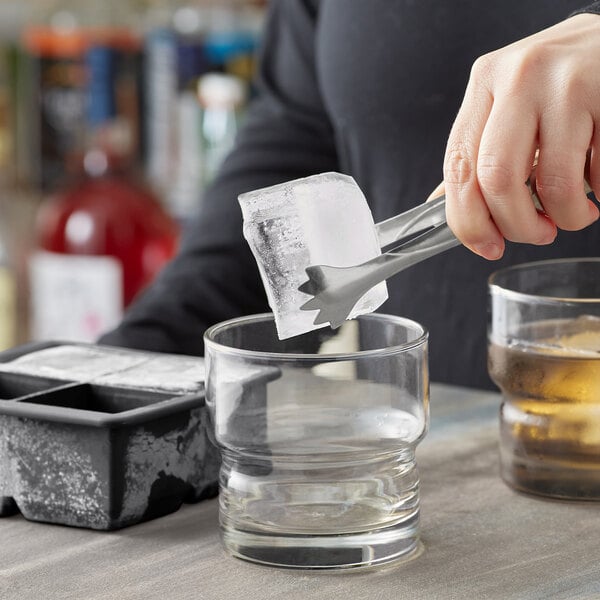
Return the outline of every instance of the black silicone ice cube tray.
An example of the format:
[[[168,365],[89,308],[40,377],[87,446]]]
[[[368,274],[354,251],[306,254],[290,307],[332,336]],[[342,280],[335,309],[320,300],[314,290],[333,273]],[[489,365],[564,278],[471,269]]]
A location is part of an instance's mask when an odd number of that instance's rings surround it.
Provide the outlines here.
[[[202,360],[78,344],[31,345],[0,356],[0,516],[21,512],[26,519],[105,530],[122,528],[175,511],[185,502],[194,502],[216,495],[220,456],[209,436],[209,420],[204,401]],[[188,379],[184,386],[173,382],[180,373],[193,371],[198,366],[197,382]],[[94,365],[93,376],[86,380],[84,361]],[[59,369],[61,352],[70,362]],[[58,376],[53,378],[43,375],[47,370]],[[101,357],[111,367],[103,370]],[[145,376],[145,367],[154,371]],[[152,380],[152,390],[145,384]]]

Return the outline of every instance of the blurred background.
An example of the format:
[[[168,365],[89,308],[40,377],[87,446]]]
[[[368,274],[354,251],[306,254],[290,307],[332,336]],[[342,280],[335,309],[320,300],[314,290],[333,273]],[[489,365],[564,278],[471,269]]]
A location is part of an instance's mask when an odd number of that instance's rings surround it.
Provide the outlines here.
[[[0,350],[30,340],[53,339],[91,341],[118,322],[125,308],[175,253],[182,224],[201,208],[203,192],[231,146],[253,90],[251,82],[255,66],[255,53],[265,19],[265,0],[0,0]]]

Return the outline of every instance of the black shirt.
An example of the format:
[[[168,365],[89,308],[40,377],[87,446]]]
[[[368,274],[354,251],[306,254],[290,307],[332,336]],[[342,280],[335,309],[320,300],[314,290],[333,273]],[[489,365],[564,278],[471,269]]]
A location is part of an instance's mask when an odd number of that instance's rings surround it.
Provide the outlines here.
[[[250,108],[236,146],[207,195],[200,212],[186,229],[180,253],[130,309],[118,329],[101,338],[103,343],[170,352],[202,354],[202,334],[209,325],[238,315],[269,311],[255,262],[242,235],[242,216],[237,200],[239,193],[331,169],[352,175],[366,194],[376,223],[422,202],[442,178],[442,164],[447,137],[461,102],[472,64],[477,57],[561,21],[582,6],[581,0],[511,0],[484,4],[474,0],[281,0],[272,2],[261,54],[257,86],[260,93]],[[388,280],[390,299],[378,311],[403,315],[421,322],[430,332],[430,363],[432,381],[483,387],[492,386],[486,371],[486,335],[487,277],[501,266],[552,257],[597,256],[600,243],[600,223],[579,232],[561,232],[553,245],[544,247],[508,244],[504,259],[490,263],[461,247],[443,253]],[[600,12],[597,2],[587,12]]]

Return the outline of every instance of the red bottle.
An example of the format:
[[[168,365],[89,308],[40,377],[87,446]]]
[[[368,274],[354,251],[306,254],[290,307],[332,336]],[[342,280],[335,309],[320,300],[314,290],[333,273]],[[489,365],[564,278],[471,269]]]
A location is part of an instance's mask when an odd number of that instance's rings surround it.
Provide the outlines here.
[[[30,261],[30,275],[32,306],[32,338],[37,339],[66,339],[82,341],[92,341],[119,322],[124,309],[143,288],[148,285],[176,252],[178,228],[149,190],[135,178],[127,161],[128,127],[116,117],[112,83],[116,54],[110,47],[97,47],[88,50],[89,96],[88,116],[91,132],[77,172],[69,185],[44,202],[39,211],[37,226],[38,249]]]

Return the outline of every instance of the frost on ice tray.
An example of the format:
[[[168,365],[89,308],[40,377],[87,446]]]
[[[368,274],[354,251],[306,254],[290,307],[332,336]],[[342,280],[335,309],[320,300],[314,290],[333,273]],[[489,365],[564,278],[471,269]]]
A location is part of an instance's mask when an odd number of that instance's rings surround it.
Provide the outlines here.
[[[0,370],[65,380],[90,380],[102,375],[134,366],[144,361],[146,357],[144,353],[91,345],[61,345],[38,350],[24,355],[14,360],[0,365]]]
[[[104,385],[136,388],[150,390],[160,390],[177,393],[194,393],[204,388],[204,358],[141,351],[96,345],[67,344],[41,349],[24,355],[9,362],[0,363],[0,371],[47,377],[61,380],[84,381]]]
[[[144,361],[128,368],[112,373],[104,375],[96,379],[95,383],[106,385],[166,391],[177,393],[192,393],[204,389],[205,369],[203,358],[177,355],[147,353]]]
[[[325,173],[242,194],[239,198],[244,220],[244,235],[250,246],[257,262],[270,305],[274,313],[279,339],[286,339],[327,325],[313,325],[317,311],[301,311],[300,307],[310,298],[297,288],[307,280],[306,267],[316,265],[347,267],[362,263],[378,256],[381,252],[372,215],[364,196],[353,178],[336,173]],[[387,287],[384,281],[364,295],[351,312],[350,318],[376,310],[387,298]]]

